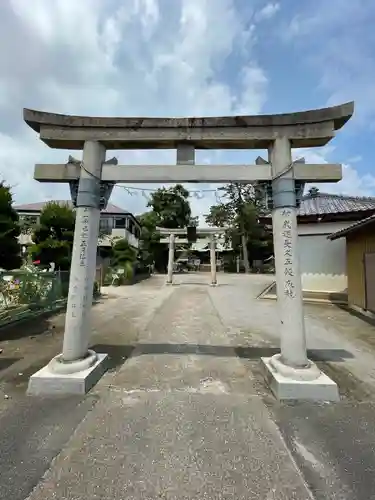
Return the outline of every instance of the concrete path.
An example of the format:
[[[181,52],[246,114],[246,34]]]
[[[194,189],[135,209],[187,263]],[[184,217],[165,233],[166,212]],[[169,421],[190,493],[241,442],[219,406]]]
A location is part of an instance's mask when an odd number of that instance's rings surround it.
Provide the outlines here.
[[[375,476],[374,347],[371,341],[375,328],[335,307],[306,306],[306,317],[310,354],[340,385],[342,401],[336,404],[279,404],[271,396],[259,373],[259,357],[277,352],[278,345],[276,303],[256,298],[272,278],[261,276],[219,276],[221,287],[208,287],[209,275],[178,275],[179,286],[164,287],[164,277],[157,277],[134,286],[108,290],[111,296],[93,310],[94,345],[112,356],[112,368],[82,403],[59,402],[60,411],[65,403],[68,413],[66,427],[51,409],[51,400],[37,401],[46,411],[44,422],[55,434],[55,447],[46,444],[47,458],[38,471],[39,476],[54,453],[59,453],[50,468],[28,498],[35,499],[220,499],[375,499]],[[8,475],[22,474],[21,459],[27,474],[32,475],[28,460],[37,456],[35,452],[13,452],[9,435],[6,443],[13,466]],[[36,404],[35,399],[21,396],[8,369],[3,388],[20,404]],[[6,478],[0,467],[0,498],[24,499],[12,484],[7,488],[7,496],[1,494]],[[83,413],[88,413],[68,441],[67,436]],[[41,425],[35,425],[34,443],[40,439]],[[36,478],[35,473],[27,484],[29,489]],[[10,415],[10,406],[3,414]],[[14,440],[18,450],[21,442]]]
[[[84,398],[79,397],[47,398],[25,396],[29,376],[43,366],[61,350],[64,325],[64,313],[51,318],[44,317],[0,330],[0,405],[0,500],[24,500],[38,483],[54,459],[68,442],[79,423],[95,405],[99,396],[90,394]],[[163,291],[156,295],[152,286],[140,293],[130,294],[126,297],[106,296],[92,309],[93,345],[111,355],[111,369],[109,375],[125,362],[138,338],[139,329],[143,328],[163,300]]]

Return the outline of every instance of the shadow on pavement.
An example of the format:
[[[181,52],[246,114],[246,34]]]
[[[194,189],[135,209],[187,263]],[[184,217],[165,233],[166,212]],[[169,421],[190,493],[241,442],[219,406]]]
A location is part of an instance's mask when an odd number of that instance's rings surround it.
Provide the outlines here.
[[[30,336],[34,336],[42,334],[52,326],[48,320],[53,316],[60,313],[55,311],[53,312],[48,312],[40,315],[40,316],[29,319],[25,319],[11,324],[10,325],[6,325],[0,328],[0,341],[16,340]]]
[[[210,281],[205,282],[201,281],[194,281],[178,282],[179,281],[175,282],[172,284],[175,285],[181,286],[179,285],[186,286],[190,286],[188,285],[195,286],[207,286],[211,287],[212,286]],[[218,287],[235,286],[235,285],[228,283],[222,283],[218,282],[216,286],[212,288]]]
[[[0,357],[0,371],[4,370],[8,368],[15,363],[21,359],[22,358],[6,358]]]
[[[132,354],[134,350],[135,346],[129,345],[122,345],[100,344],[96,344],[90,347],[93,350],[98,353],[108,354],[109,358],[108,367],[109,371],[114,370],[123,364]]]
[[[269,357],[280,352],[280,349],[276,347],[255,347],[202,345],[194,344],[153,344],[137,344],[133,346],[129,345],[124,346],[118,345],[96,345],[91,347],[98,352],[108,353],[110,357],[110,366],[114,368],[124,363],[126,359],[132,356],[138,356],[150,354],[168,354],[205,355],[219,357],[235,357],[255,360],[264,357]],[[307,351],[309,359],[316,361],[324,361],[341,362],[355,357],[350,352],[343,349],[312,349]]]
[[[11,324],[0,327],[0,342],[3,341],[17,340],[32,336],[36,336],[55,329],[58,330],[65,326],[62,324],[58,326],[53,324],[51,320],[65,313],[65,306],[61,307],[61,308],[50,311],[46,311],[35,317],[22,319]],[[110,298],[104,295],[93,301],[93,308],[96,305],[101,304],[110,299]]]

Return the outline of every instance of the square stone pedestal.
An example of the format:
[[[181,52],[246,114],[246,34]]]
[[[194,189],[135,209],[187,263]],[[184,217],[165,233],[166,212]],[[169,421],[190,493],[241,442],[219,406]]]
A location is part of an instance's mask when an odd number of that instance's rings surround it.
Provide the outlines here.
[[[270,363],[271,358],[261,358],[262,370],[266,381],[275,396],[279,400],[299,400],[322,401],[339,401],[340,398],[337,384],[321,371],[319,377],[313,380],[299,380],[284,376],[277,372]]]
[[[48,364],[30,377],[27,392],[28,395],[80,395],[86,394],[99,380],[106,370],[108,365],[108,354],[97,354],[97,362],[88,369],[71,374],[57,374],[51,371]]]

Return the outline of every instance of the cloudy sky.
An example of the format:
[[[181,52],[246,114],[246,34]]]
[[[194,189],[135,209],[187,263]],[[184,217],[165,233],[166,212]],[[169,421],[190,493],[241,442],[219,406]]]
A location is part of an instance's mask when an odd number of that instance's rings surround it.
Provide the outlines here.
[[[371,0],[281,0],[277,1],[257,0],[0,0],[0,176],[12,185],[16,203],[35,202],[55,198],[62,199],[70,197],[67,186],[40,184],[33,180],[34,163],[65,162],[70,151],[53,151],[39,141],[36,134],[22,122],[22,108],[26,107],[60,113],[111,116],[185,116],[270,113],[296,111],[356,100],[355,115],[328,147],[296,153],[315,163],[330,161],[344,163],[344,179],[338,184],[324,186],[325,191],[359,195],[375,195],[375,164],[371,146],[375,138],[375,2]],[[172,163],[175,157],[173,152],[114,152],[121,163]],[[252,163],[260,151],[238,152],[197,153],[197,162]],[[116,187],[111,202],[137,213],[143,211],[147,200],[142,193],[130,195],[126,190]],[[195,214],[204,213],[216,198],[213,192],[191,198]]]

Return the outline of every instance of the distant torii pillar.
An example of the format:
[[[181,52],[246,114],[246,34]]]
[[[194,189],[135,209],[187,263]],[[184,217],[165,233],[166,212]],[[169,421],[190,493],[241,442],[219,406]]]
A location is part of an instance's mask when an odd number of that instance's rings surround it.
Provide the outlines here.
[[[173,272],[174,262],[175,242],[175,234],[170,232],[169,236],[168,257],[167,279],[167,284],[172,284],[173,282]]]
[[[217,273],[216,252],[216,238],[215,234],[211,234],[210,237],[210,257],[211,279],[211,286],[216,286],[217,284]]]
[[[182,236],[187,234],[187,228],[170,229],[157,227],[156,229],[163,235],[168,236],[168,243],[169,247],[168,256],[168,262],[167,279],[166,284],[170,285],[173,284],[173,278],[174,256],[176,242],[183,243],[188,243],[188,239],[180,240],[176,240],[176,235]],[[216,251],[216,235],[225,233],[226,228],[211,227],[209,228],[197,228],[196,231],[197,235],[209,235],[210,239],[210,256],[211,286],[217,286],[217,274]]]

